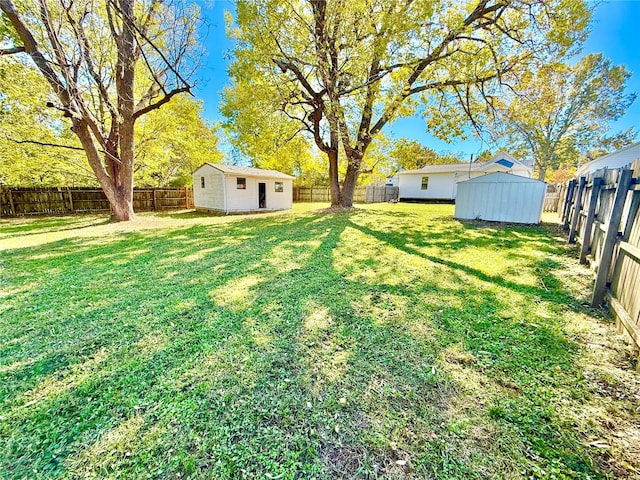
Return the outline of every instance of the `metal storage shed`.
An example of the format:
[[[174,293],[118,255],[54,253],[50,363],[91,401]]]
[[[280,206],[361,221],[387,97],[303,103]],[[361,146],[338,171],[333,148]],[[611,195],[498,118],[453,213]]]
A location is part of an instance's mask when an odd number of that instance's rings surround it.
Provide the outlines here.
[[[459,183],[455,207],[455,218],[462,219],[479,219],[483,220],[516,223],[539,224],[547,185],[541,181],[505,173],[493,173]]]

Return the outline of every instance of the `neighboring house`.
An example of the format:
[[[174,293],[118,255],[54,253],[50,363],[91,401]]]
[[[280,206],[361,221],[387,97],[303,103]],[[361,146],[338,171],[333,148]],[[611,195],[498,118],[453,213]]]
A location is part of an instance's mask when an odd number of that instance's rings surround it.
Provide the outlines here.
[[[194,204],[197,211],[203,211],[233,213],[290,209],[292,205],[293,191],[292,185],[294,177],[274,170],[266,170],[254,168],[205,163],[193,172],[193,184]]]
[[[399,172],[399,200],[454,200],[456,196],[458,183],[473,178],[496,172],[510,173],[516,175],[530,178],[533,174],[533,169],[525,165],[507,153],[500,151],[489,162],[484,162],[438,165],[430,165],[417,170],[412,170]]]
[[[640,142],[638,142],[615,152],[602,156],[587,163],[578,168],[576,175],[578,177],[584,176],[604,168],[612,169],[616,169],[628,166],[636,160],[640,158]]]
[[[458,183],[454,217],[461,219],[474,219],[515,223],[538,224],[541,217],[546,189],[546,183],[533,179],[506,173],[496,172]]]

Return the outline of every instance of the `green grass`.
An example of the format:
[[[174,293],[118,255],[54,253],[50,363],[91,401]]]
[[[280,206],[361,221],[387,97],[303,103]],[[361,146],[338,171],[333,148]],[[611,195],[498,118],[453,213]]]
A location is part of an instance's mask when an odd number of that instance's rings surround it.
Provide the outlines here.
[[[455,479],[514,478],[633,478],[639,468],[631,436],[640,429],[634,394],[640,394],[638,378],[630,369],[630,357],[599,313],[588,310],[589,273],[579,267],[554,226],[504,226],[452,220],[452,205],[375,205],[345,213],[318,212],[319,204],[296,205],[293,212],[243,217],[208,217],[191,213],[143,214],[135,222],[113,225],[95,216],[0,221],[0,478],[432,478]],[[626,445],[615,433],[627,432]]]

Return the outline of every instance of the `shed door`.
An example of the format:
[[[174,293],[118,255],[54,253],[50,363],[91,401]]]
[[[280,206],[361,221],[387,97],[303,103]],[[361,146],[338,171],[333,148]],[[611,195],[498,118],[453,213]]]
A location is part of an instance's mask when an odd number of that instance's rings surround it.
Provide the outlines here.
[[[266,183],[258,183],[258,207],[261,208],[266,208]]]

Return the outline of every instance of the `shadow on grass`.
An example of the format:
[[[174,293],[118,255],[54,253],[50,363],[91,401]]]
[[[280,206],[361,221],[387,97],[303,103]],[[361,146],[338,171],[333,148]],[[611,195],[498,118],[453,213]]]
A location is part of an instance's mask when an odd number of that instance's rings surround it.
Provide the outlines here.
[[[542,278],[553,292],[509,280],[421,250],[432,245],[457,251],[491,247],[492,232],[468,240],[471,229],[454,222],[441,226],[411,210],[405,235],[393,224],[402,217],[371,210],[344,214],[253,218],[221,225],[122,234],[108,238],[50,243],[38,249],[16,250],[4,264],[17,292],[6,296],[0,333],[1,465],[8,476],[74,477],[83,475],[140,477],[271,478],[500,478],[508,474],[536,477],[539,468],[569,476],[601,475],[560,414],[554,411],[553,389],[575,382],[574,347],[562,332],[562,319],[537,316],[535,310],[541,302],[558,311],[564,303],[577,303],[553,278],[553,260],[529,261],[523,266]],[[512,230],[505,254],[533,240],[554,253],[554,243],[539,230]]]
[[[54,232],[82,229],[105,224],[110,222],[108,217],[89,215],[73,215],[75,216],[20,218],[16,218],[0,220],[0,238],[8,238]]]

